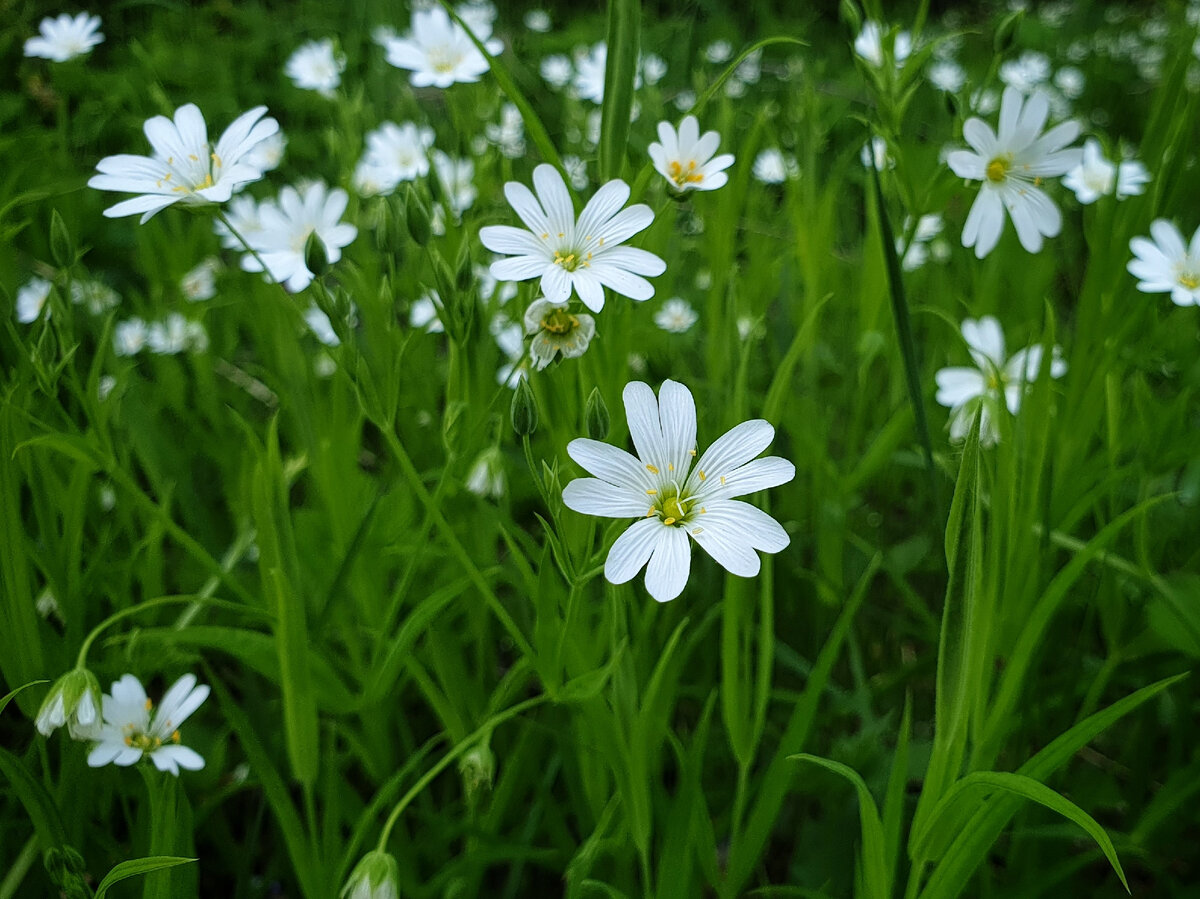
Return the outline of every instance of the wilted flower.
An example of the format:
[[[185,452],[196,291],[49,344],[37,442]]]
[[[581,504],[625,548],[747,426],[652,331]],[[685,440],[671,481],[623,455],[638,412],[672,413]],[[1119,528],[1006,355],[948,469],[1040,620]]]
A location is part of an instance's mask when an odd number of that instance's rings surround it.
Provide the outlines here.
[[[109,763],[129,767],[147,756],[159,770],[178,775],[179,769],[198,770],[204,767],[204,760],[198,753],[180,743],[179,727],[206,699],[210,691],[208,686],[196,686],[196,676],[185,674],[169,688],[156,711],[140,681],[133,674],[127,674],[113,684],[111,695],[103,696],[103,726],[93,738],[98,741],[88,755],[87,762],[90,767],[100,767]]]
[[[125,154],[106,157],[97,164],[98,173],[87,184],[98,189],[142,194],[105,209],[103,215],[112,218],[141,213],[142,224],[166,206],[179,202],[189,205],[208,205],[227,201],[235,190],[262,177],[262,171],[247,162],[245,158],[257,144],[277,132],[279,124],[272,118],[263,118],[267,107],[259,106],[243,114],[227,128],[215,146],[209,143],[204,117],[193,103],[176,109],[174,121],[158,115],[146,121],[144,130],[155,153],[150,158]]]
[[[564,359],[582,356],[595,333],[595,323],[593,317],[584,313],[572,314],[563,306],[552,303],[545,299],[538,299],[529,306],[524,317],[525,333],[532,336],[530,354],[539,371],[545,369],[560,351]]]
[[[630,194],[630,187],[621,180],[612,180],[599,189],[576,220],[572,200],[560,173],[552,165],[542,164],[535,169],[533,179],[537,196],[518,181],[505,184],[506,197],[528,230],[507,226],[488,226],[481,229],[480,240],[488,249],[513,257],[493,263],[490,270],[497,279],[519,281],[540,278],[542,292],[550,303],[565,304],[574,291],[589,309],[598,313],[604,306],[604,286],[637,301],[653,297],[654,287],[641,276],[658,276],[666,270],[662,259],[644,250],[623,246],[623,242],[648,227],[653,220],[653,211],[643,203],[622,209]]]
[[[93,47],[104,41],[104,37],[98,30],[102,22],[98,16],[80,13],[73,17],[65,13],[53,18],[46,17],[39,25],[40,36],[27,39],[24,46],[24,56],[43,58],[62,63],[77,56],[88,54]]]
[[[72,738],[83,740],[92,738],[101,721],[102,695],[97,679],[88,669],[78,667],[59,678],[52,686],[43,701],[35,718],[35,727],[44,736],[48,736],[57,728],[66,725]]]
[[[1130,246],[1135,258],[1128,263],[1127,270],[1140,280],[1137,286],[1139,290],[1149,293],[1169,293],[1172,301],[1178,306],[1200,305],[1200,227],[1195,231],[1189,245],[1185,244],[1183,236],[1178,227],[1167,219],[1156,219],[1150,226],[1151,240],[1141,236],[1132,238]]]
[[[392,38],[385,43],[388,64],[411,71],[410,81],[413,86],[446,88],[455,83],[477,82],[489,69],[487,58],[479,51],[465,30],[440,7],[413,11],[410,35],[403,38]],[[490,24],[477,20],[470,24],[476,36],[493,56],[500,53],[504,47],[500,41],[492,38]]]
[[[982,181],[981,188],[967,217],[962,236],[963,247],[974,247],[977,258],[984,258],[996,245],[1002,232],[1006,209],[1023,247],[1032,254],[1040,251],[1044,237],[1055,237],[1061,229],[1061,213],[1039,186],[1043,178],[1063,175],[1081,161],[1081,150],[1064,148],[1079,135],[1080,126],[1074,121],[1063,122],[1042,135],[1049,109],[1049,100],[1043,92],[1037,92],[1026,100],[1016,89],[1007,86],[1002,97],[998,136],[982,119],[972,118],[965,123],[963,134],[973,150],[957,150],[948,155],[948,165],[960,177]]]
[[[285,73],[298,88],[319,92],[324,97],[333,97],[335,89],[340,85],[340,77],[345,68],[346,62],[344,55],[335,53],[332,39],[326,39],[308,42],[297,49],[288,60],[285,67]]]
[[[660,122],[657,127],[660,142],[650,143],[648,151],[657,171],[679,192],[690,190],[714,190],[727,183],[728,177],[724,172],[734,161],[734,155],[726,154],[712,158],[721,140],[717,131],[708,131],[701,137],[696,116],[684,116],[677,131],[667,122]]]
[[[969,432],[977,411],[981,409],[980,442],[982,446],[993,446],[999,439],[997,417],[1005,405],[1013,416],[1018,412],[1024,394],[1039,376],[1044,354],[1042,345],[1035,345],[1018,351],[1010,358],[1006,358],[1005,341],[999,322],[993,317],[985,316],[978,320],[966,319],[962,325],[962,333],[977,367],[950,367],[939,370],[935,377],[938,388],[936,399],[938,403],[951,409],[949,426],[951,440],[963,440]],[[1060,378],[1068,367],[1061,355],[1061,347],[1054,346],[1050,365],[1049,377]]]
[[[667,379],[657,396],[644,382],[627,383],[623,394],[629,430],[638,454],[636,458],[621,449],[587,438],[577,438],[567,445],[570,457],[595,477],[574,479],[563,491],[563,502],[576,512],[612,518],[639,518],[614,543],[605,562],[605,577],[614,584],[629,582],[645,565],[647,591],[659,602],[671,601],[681,593],[690,575],[690,537],[731,573],[745,577],[757,575],[761,563],[755,550],[774,553],[786,548],[791,539],[775,519],[755,507],[732,498],[789,482],[796,472],[792,463],[778,457],[755,459],[773,439],[775,429],[764,419],[742,422],[716,441],[696,463],[696,411],[691,392],[683,385]]]

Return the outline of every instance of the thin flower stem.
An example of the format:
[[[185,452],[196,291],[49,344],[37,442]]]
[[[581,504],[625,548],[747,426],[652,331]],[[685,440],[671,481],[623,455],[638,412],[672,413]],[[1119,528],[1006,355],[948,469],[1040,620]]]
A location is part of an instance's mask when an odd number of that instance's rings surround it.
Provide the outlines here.
[[[479,591],[500,623],[508,633],[521,653],[532,658],[533,649],[487,582],[436,504],[423,482],[413,462],[393,430],[387,428],[383,433],[390,449],[398,462],[411,488],[432,518],[435,526],[470,579]]]
[[[217,207],[216,216],[229,231],[258,263],[271,283],[279,287],[286,294],[286,290],[270,271],[260,254],[234,226],[221,208]]]
[[[384,825],[376,848],[380,851],[385,851],[393,827],[407,806],[452,762],[473,747],[481,739],[487,736],[498,726],[530,709],[547,702],[550,698],[547,693],[519,703],[495,715],[457,744],[419,779],[413,786],[396,804]]]

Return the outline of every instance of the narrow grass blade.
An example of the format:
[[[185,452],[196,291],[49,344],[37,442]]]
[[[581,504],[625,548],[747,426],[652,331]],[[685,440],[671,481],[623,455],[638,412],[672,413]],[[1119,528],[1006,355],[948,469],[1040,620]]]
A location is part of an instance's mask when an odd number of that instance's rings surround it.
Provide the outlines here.
[[[153,856],[144,858],[128,860],[117,864],[105,876],[96,888],[94,899],[104,899],[111,887],[120,882],[132,878],[186,864],[195,863],[198,859],[190,858],[163,856]]]
[[[608,181],[620,177],[628,139],[640,50],[640,28],[641,0],[609,0],[608,13],[607,52],[599,150],[599,168],[601,181]]]

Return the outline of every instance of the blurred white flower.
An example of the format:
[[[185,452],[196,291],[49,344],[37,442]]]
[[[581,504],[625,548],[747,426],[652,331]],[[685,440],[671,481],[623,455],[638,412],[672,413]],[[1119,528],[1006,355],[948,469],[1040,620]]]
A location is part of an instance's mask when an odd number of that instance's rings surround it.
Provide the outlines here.
[[[674,100],[674,105],[681,111],[685,111],[694,107],[697,101],[697,97],[694,91],[688,90],[684,90],[677,94]]]
[[[983,182],[967,218],[962,235],[963,247],[974,247],[977,258],[983,258],[996,246],[1003,228],[1006,209],[1022,245],[1031,254],[1040,251],[1044,237],[1055,237],[1061,229],[1061,213],[1039,186],[1043,178],[1063,175],[1081,161],[1081,149],[1065,147],[1079,135],[1080,125],[1073,121],[1063,122],[1042,135],[1050,105],[1044,93],[1036,92],[1026,100],[1014,87],[1006,87],[1002,99],[998,135],[982,119],[972,118],[965,123],[963,133],[972,150],[956,150],[947,157],[950,168],[960,177]]]
[[[346,65],[345,55],[335,52],[332,39],[311,41],[300,46],[289,58],[285,66],[285,73],[298,88],[315,91],[328,98],[333,97]]]
[[[365,195],[376,193],[390,193],[402,182],[415,180],[428,174],[430,165],[428,152],[434,141],[434,133],[431,128],[410,122],[398,124],[389,121],[367,134],[365,154],[355,174],[355,188]],[[378,190],[365,190],[369,186],[380,186]]]
[[[429,291],[410,304],[409,317],[410,324],[413,328],[422,329],[429,333],[444,333],[444,327],[439,315],[440,297],[436,291]]]
[[[339,895],[339,899],[399,899],[399,874],[397,862],[391,855],[381,850],[375,850],[366,854],[355,867]]]
[[[571,313],[563,306],[543,298],[534,301],[528,308],[524,316],[525,334],[533,337],[530,347],[530,356],[539,371],[545,369],[559,352],[564,358],[574,358],[583,355],[595,334],[595,323],[592,316],[582,313]]]
[[[866,20],[854,42],[855,53],[876,68],[882,67],[884,62],[884,33],[879,23],[872,20]],[[912,42],[910,33],[906,31],[898,31],[895,35],[893,47],[894,64],[897,68],[901,68],[912,51]]]
[[[734,155],[726,154],[712,158],[721,140],[717,131],[708,131],[701,136],[696,116],[687,115],[680,123],[678,132],[667,122],[660,122],[657,129],[660,142],[651,143],[647,149],[656,169],[676,191],[683,192],[690,190],[715,190],[727,183],[728,177],[724,170],[734,163]]]
[[[542,60],[539,69],[542,78],[552,87],[561,88],[567,85],[572,79],[574,73],[571,61],[566,55],[556,54],[547,57]]]
[[[738,64],[732,76],[745,84],[757,84],[761,77],[761,62],[762,52],[761,48],[750,53]]]
[[[112,288],[100,280],[78,280],[71,283],[70,291],[72,300],[76,305],[83,305],[91,315],[99,315],[119,305],[121,301],[120,295]]]
[[[888,151],[888,145],[884,138],[875,136],[865,143],[860,152],[860,161],[864,168],[880,171],[889,170],[895,168],[895,161]]]
[[[1077,99],[1083,94],[1086,83],[1085,74],[1079,69],[1072,66],[1066,66],[1059,69],[1054,75],[1053,82],[1066,98]]]
[[[984,115],[988,115],[995,111],[999,106],[999,96],[996,91],[989,89],[981,89],[974,92],[969,99],[970,108],[974,111]]]
[[[1075,193],[1078,201],[1083,204],[1093,204],[1101,196],[1115,193],[1117,200],[1144,193],[1144,186],[1152,179],[1143,164],[1136,160],[1124,160],[1115,165],[1104,156],[1098,141],[1090,137],[1084,144],[1080,163],[1069,171],[1063,178],[1063,184]]]
[[[955,94],[962,90],[966,83],[967,78],[965,70],[957,62],[947,59],[934,61],[929,67],[927,75],[929,80],[934,87],[944,92]]]
[[[203,260],[187,273],[183,277],[180,284],[181,291],[187,300],[193,302],[205,301],[211,299],[216,293],[215,277],[221,266],[220,260],[213,255]]]
[[[770,148],[762,151],[757,156],[753,165],[752,172],[755,178],[762,183],[771,184],[779,184],[799,173],[794,157],[786,156],[777,148]]]
[[[1195,231],[1189,244],[1185,244],[1182,233],[1174,223],[1165,219],[1157,219],[1150,224],[1150,232],[1153,240],[1140,236],[1132,238],[1130,246],[1135,258],[1128,263],[1127,270],[1139,279],[1138,290],[1149,293],[1169,293],[1172,301],[1178,306],[1200,305],[1200,227]]]
[[[16,300],[16,316],[19,323],[26,324],[31,323],[39,317],[49,297],[52,286],[51,282],[38,277],[33,277],[18,290]]]
[[[501,499],[507,491],[507,486],[502,453],[498,447],[492,446],[480,453],[469,471],[465,484],[466,489],[473,494],[485,498]]]
[[[493,277],[488,266],[476,265],[473,270],[479,283],[478,288],[479,299],[486,304],[494,298],[497,304],[503,306],[519,292],[516,284],[512,282],[501,282]]]
[[[705,60],[716,65],[727,61],[732,57],[732,46],[728,41],[722,40],[716,40],[709,44],[704,48],[703,53]]]
[[[935,376],[938,389],[936,399],[939,404],[950,408],[950,438],[955,441],[963,440],[969,432],[977,411],[981,408],[980,446],[995,445],[999,437],[997,419],[1004,405],[1013,416],[1018,413],[1023,396],[1039,376],[1044,354],[1042,345],[1034,345],[1018,351],[1010,358],[1006,358],[1005,339],[999,323],[993,316],[985,316],[978,320],[966,319],[962,325],[962,333],[976,367],[950,367],[939,370]],[[1068,370],[1060,347],[1054,346],[1048,375],[1053,378],[1060,378]]]
[[[479,238],[486,248],[512,257],[493,263],[490,270],[497,279],[519,281],[539,278],[542,292],[551,303],[565,304],[574,292],[592,312],[599,312],[604,306],[604,286],[637,301],[653,297],[654,288],[643,276],[660,276],[667,267],[661,258],[641,249],[623,246],[623,242],[648,227],[654,218],[651,208],[641,203],[622,210],[630,195],[630,187],[622,180],[611,180],[598,190],[576,220],[572,199],[560,173],[552,165],[542,164],[534,170],[533,180],[537,196],[519,181],[505,184],[506,197],[528,230],[500,225],[483,227]]]
[[[142,224],[163,208],[178,202],[190,205],[205,205],[225,202],[244,184],[261,179],[263,172],[245,160],[259,142],[278,132],[278,122],[265,116],[266,106],[259,106],[238,117],[225,131],[215,146],[209,143],[204,117],[193,103],[176,109],[174,120],[158,115],[146,121],[144,129],[154,151],[151,157],[124,154],[106,157],[97,164],[98,173],[87,182],[89,186],[98,189],[142,194],[104,209],[103,216],[112,218],[141,213]]]
[[[99,767],[111,763],[120,766],[131,766],[147,756],[158,770],[178,775],[180,769],[198,770],[204,767],[204,759],[193,750],[180,744],[179,728],[206,699],[210,691],[208,686],[197,686],[195,675],[185,674],[169,688],[156,711],[140,681],[133,674],[126,674],[112,685],[111,695],[103,695],[103,724],[95,744],[87,758],[89,767]]]
[[[322,244],[327,261],[332,264],[341,259],[341,250],[357,237],[357,226],[339,221],[348,204],[348,195],[340,187],[330,190],[322,182],[313,182],[302,187],[303,193],[290,186],[284,188],[276,201],[265,201],[259,208],[260,231],[252,244],[259,256],[248,253],[242,257],[242,267],[247,271],[262,271],[264,265],[272,278],[291,292],[302,290],[310,284],[314,276],[305,263],[305,250],[309,236],[315,234]]]
[[[316,304],[312,303],[305,311],[303,315],[305,321],[319,342],[327,346],[338,346],[341,342],[326,313],[319,308]]]
[[[572,188],[576,190],[585,190],[589,185],[589,180],[586,161],[576,155],[567,155],[562,158],[563,167]]]
[[[446,88],[455,83],[477,82],[490,68],[487,59],[477,48],[463,28],[451,19],[441,6],[425,10],[413,10],[410,34],[406,37],[389,39],[385,45],[388,64],[411,71],[410,81],[413,86]],[[499,40],[491,38],[491,25],[478,18],[470,24],[475,35],[485,46],[489,54],[496,55],[502,51],[503,45]]]
[[[148,336],[148,328],[146,322],[137,316],[117,323],[114,328],[113,335],[113,348],[116,355],[126,357],[135,355],[147,346]]]
[[[519,110],[513,103],[504,103],[501,108],[500,123],[489,123],[485,125],[485,134],[488,141],[497,146],[506,158],[514,159],[522,157],[525,152],[524,123]]]
[[[655,314],[654,319],[655,323],[660,329],[672,333],[681,334],[686,332],[698,321],[698,315],[691,305],[678,296],[667,300]]]
[[[64,62],[78,56],[88,54],[93,47],[104,41],[104,35],[98,32],[102,21],[96,16],[81,12],[73,17],[65,13],[53,18],[44,18],[39,25],[39,36],[27,39],[24,45],[24,56],[29,57],[43,58],[58,62]]]
[[[497,371],[497,384],[514,388],[519,380],[527,378],[530,366],[530,359],[525,356],[524,329],[522,324],[509,321],[504,315],[496,314],[489,325],[489,331],[507,360]]]
[[[259,215],[260,207],[257,201],[249,195],[242,195],[232,199],[224,214],[227,221],[242,239],[253,245],[261,233],[262,227]],[[214,223],[214,230],[224,248],[232,250],[245,250],[245,246],[223,221],[217,219]]]
[[[523,19],[524,24],[527,29],[536,33],[545,33],[549,31],[552,25],[551,18],[547,11],[540,9],[531,9],[526,12]]]
[[[489,0],[469,0],[457,7],[456,11],[472,32],[479,36],[486,32],[490,35],[498,13],[495,5]]]
[[[1028,95],[1050,78],[1050,61],[1046,55],[1035,51],[1026,51],[1018,59],[1007,61],[1001,64],[999,71],[1000,80],[1006,85]]]
[[[640,66],[642,75],[646,84],[653,85],[657,84],[667,73],[667,65],[665,60],[661,57],[650,52],[642,57]]]
[[[433,169],[439,181],[443,197],[456,220],[461,219],[462,213],[472,206],[477,196],[477,191],[474,185],[474,162],[468,158],[455,159],[439,150],[433,150]]]
[[[162,355],[174,355],[184,352],[203,352],[208,347],[208,337],[202,323],[188,319],[179,313],[170,313],[165,320],[149,324],[145,337],[145,345],[151,352]]]
[[[637,380],[626,385],[623,395],[629,429],[638,457],[608,444],[587,438],[572,439],[567,448],[569,456],[593,477],[573,479],[563,491],[563,504],[576,512],[608,518],[638,518],[615,542],[605,562],[605,577],[614,584],[626,583],[646,567],[646,589],[658,603],[673,600],[684,590],[690,573],[691,538],[730,573],[747,578],[758,574],[761,563],[756,550],[775,554],[788,546],[790,538],[775,518],[735,498],[789,482],[796,472],[793,464],[779,457],[756,458],[774,438],[774,428],[765,420],[744,421],[722,436],[696,461],[696,411],[691,392],[683,385],[667,379],[656,398],[651,386]]]
[[[35,728],[44,736],[48,736],[57,728],[66,725],[72,738],[82,740],[94,739],[101,722],[102,697],[99,685],[94,675],[87,668],[77,667],[59,678],[50,688],[35,717]],[[36,600],[37,611],[45,618],[54,613],[61,618],[61,610],[55,597],[47,588]]]
[[[607,53],[606,42],[601,42],[590,48],[577,53],[575,59],[575,75],[572,83],[576,95],[583,99],[599,104],[603,99]]]

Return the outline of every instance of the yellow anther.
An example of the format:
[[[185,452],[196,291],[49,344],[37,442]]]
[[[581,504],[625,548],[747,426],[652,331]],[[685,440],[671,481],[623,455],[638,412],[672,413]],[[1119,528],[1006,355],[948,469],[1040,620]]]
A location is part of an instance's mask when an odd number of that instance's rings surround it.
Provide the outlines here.
[[[557,237],[561,239],[562,238],[565,236],[563,232],[558,232]]]
[[[605,243],[605,238],[600,238],[597,243],[599,247],[603,247]]]
[[[180,734],[178,730],[174,730],[171,736],[171,741],[177,744],[180,743],[181,737],[180,739]]]
[[[645,491],[647,495],[651,495],[653,496],[658,494],[658,491],[655,489],[649,489]]]
[[[647,470],[654,474],[659,474],[659,469],[655,466],[651,464],[646,465]]]
[[[702,482],[706,480],[706,475],[704,471],[700,470],[698,473],[699,477]]]
[[[676,521],[676,519],[672,517],[667,517],[669,518],[664,519],[663,524],[666,525],[673,525]]]
[[[153,704],[151,700],[147,698],[144,705],[146,710],[149,711],[153,709]]]
[[[648,511],[646,516],[647,518],[652,517],[656,514],[656,509],[652,506]]]
[[[1179,284],[1189,290],[1193,290],[1200,286],[1200,274],[1189,272],[1182,272],[1179,277]]]
[[[550,236],[548,232],[545,232],[541,235],[542,239],[548,239]]]
[[[188,158],[193,161],[199,161],[199,157],[194,154],[189,154]]]
[[[669,472],[673,472],[675,468],[673,464],[674,463],[670,463],[669,462],[668,467]]]
[[[691,457],[695,457],[697,455],[697,451],[694,449],[689,449],[688,452]]]
[[[1006,178],[1012,164],[1011,159],[1006,157],[995,157],[987,166],[985,172],[987,179],[995,183],[1003,182]]]
[[[702,514],[706,514],[706,509],[703,507],[701,507],[700,512]]]
[[[701,534],[703,532],[703,528],[698,527],[693,529],[692,529],[691,533],[695,535]]]
[[[721,485],[725,485],[726,481],[726,480],[725,476],[720,476],[719,480]]]

